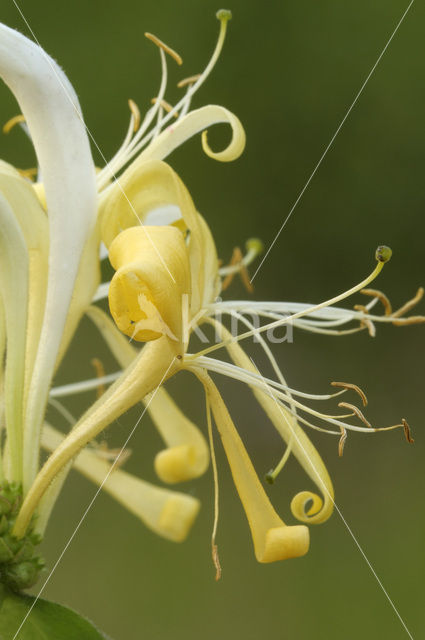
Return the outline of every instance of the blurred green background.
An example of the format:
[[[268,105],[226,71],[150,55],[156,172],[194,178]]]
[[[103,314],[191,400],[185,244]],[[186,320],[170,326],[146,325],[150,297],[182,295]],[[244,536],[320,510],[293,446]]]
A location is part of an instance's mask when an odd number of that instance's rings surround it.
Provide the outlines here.
[[[203,501],[203,508],[188,540],[180,546],[157,538],[104,494],[98,498],[49,583],[44,595],[75,608],[96,622],[116,640],[224,638],[347,639],[408,637],[400,622],[337,512],[328,523],[311,528],[311,550],[305,558],[261,566],[254,559],[248,528],[222,453],[218,451],[221,492],[221,512],[218,541],[224,577],[215,584],[209,544],[212,521],[212,473],[186,487]],[[259,235],[268,247],[409,3],[393,0],[266,2],[231,0],[233,18],[222,57],[213,75],[194,100],[195,107],[210,103],[223,104],[239,116],[246,128],[248,144],[242,159],[224,166],[203,156],[197,137],[169,158],[211,226],[221,258],[228,259],[234,246]],[[255,298],[317,302],[354,285],[372,269],[375,246],[383,242],[392,246],[395,256],[376,284],[399,306],[425,282],[423,205],[425,64],[423,53],[424,6],[417,1],[411,9],[256,278]],[[336,502],[414,638],[424,637],[424,401],[424,327],[379,327],[375,340],[362,333],[338,339],[296,332],[294,343],[278,345],[275,351],[290,386],[315,393],[327,393],[330,380],[350,380],[364,387],[369,397],[368,416],[378,424],[393,424],[405,416],[412,426],[416,444],[408,446],[400,433],[349,436],[343,459],[338,458],[336,441],[316,432],[311,436],[325,459],[336,487]],[[170,101],[178,95],[174,82],[203,68],[215,43],[218,25],[213,15],[219,6],[211,0],[158,0],[154,2],[95,0],[64,2],[22,0],[18,3],[41,45],[60,62],[78,92],[88,126],[106,157],[110,157],[121,141],[128,121],[127,98],[132,97],[144,110],[159,84],[159,63],[156,48],[143,37],[144,31],[152,31],[182,54],[183,71],[170,62]],[[233,416],[261,475],[280,459],[282,446],[245,388],[222,382]],[[53,517],[44,546],[48,564],[52,566],[92,498],[95,488],[72,472]],[[115,367],[87,322],[57,379],[63,382],[92,376],[88,355],[104,357],[109,371]],[[130,443],[134,453],[127,467],[147,480],[154,480],[152,460],[161,443],[147,417]],[[291,460],[275,485],[266,490],[285,521],[292,522],[288,504],[294,493],[311,485],[296,463]],[[190,416],[204,426],[204,404],[198,383],[183,375],[168,385]],[[20,132],[1,138],[1,157],[23,167],[32,164],[31,156]],[[141,411],[136,407],[109,431],[108,440],[112,447],[122,444]],[[28,29],[12,0],[2,2],[1,20],[29,35]],[[5,121],[18,111],[6,89],[1,90],[1,121]],[[223,145],[227,131],[210,133],[211,145]],[[77,414],[93,396],[67,402]],[[247,297],[238,282],[228,293],[235,298]]]

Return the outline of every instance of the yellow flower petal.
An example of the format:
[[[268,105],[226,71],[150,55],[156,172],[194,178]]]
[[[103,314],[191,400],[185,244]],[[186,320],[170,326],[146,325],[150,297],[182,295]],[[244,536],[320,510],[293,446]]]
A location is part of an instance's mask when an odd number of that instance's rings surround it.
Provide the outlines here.
[[[165,482],[173,483],[185,481],[202,475],[208,467],[209,461],[209,450],[204,437],[196,425],[186,417],[164,388],[158,388],[154,395],[147,396],[143,401],[147,408],[151,418],[168,447],[157,455],[155,459],[155,469],[160,478]],[[102,310],[96,307],[90,307],[87,313],[102,334],[114,356],[124,369],[137,356],[137,351],[118,330],[116,326]]]
[[[173,151],[189,139],[198,133],[203,132],[202,139],[202,146],[205,153],[210,157],[218,161],[227,162],[237,159],[242,153],[245,147],[246,139],[244,130],[240,121],[233,113],[221,106],[215,105],[207,105],[191,112],[174,124],[168,127],[138,156],[144,160],[163,160]],[[220,123],[229,124],[232,130],[232,139],[226,148],[219,152],[213,152],[209,146],[205,129]]]
[[[292,453],[297,459],[307,474],[323,494],[323,499],[311,492],[304,491],[296,495],[291,502],[291,509],[294,515],[298,520],[311,524],[317,524],[325,521],[332,515],[334,504],[333,500],[334,494],[332,482],[325,466],[318,452],[308,437],[297,423],[294,417],[269,394],[253,386],[252,391],[257,400],[281,436],[288,444],[291,440]],[[229,342],[225,345],[234,363],[247,370],[257,373],[256,369],[251,361],[237,342]],[[232,336],[226,328],[218,322],[213,323],[223,340],[230,340]],[[310,504],[309,510],[305,510],[306,504]]]
[[[87,447],[76,458],[73,463],[73,467],[94,483],[99,485],[121,504],[141,520],[152,530],[163,537],[175,542],[182,542],[187,536],[200,509],[200,503],[198,499],[184,494],[157,487],[134,476],[118,468],[111,469],[111,464],[101,459]],[[42,445],[52,452],[63,440],[64,436],[48,425],[44,425],[42,436]]]
[[[128,168],[116,183],[108,190],[102,198],[99,211],[102,240],[108,248],[113,240],[121,231],[139,224],[145,224],[148,215],[162,208],[170,206],[181,213],[180,223],[176,223],[187,236],[186,240],[190,262],[192,290],[190,305],[192,316],[216,295],[219,286],[218,275],[218,263],[214,242],[206,223],[197,212],[187,189],[176,173],[166,163],[157,161],[147,161],[139,157]]]
[[[266,563],[301,556],[307,553],[309,546],[309,531],[305,525],[286,526],[274,510],[260,482],[249,457],[222,399],[216,387],[209,376],[199,369],[194,371],[203,384],[225,449],[235,484],[247,516],[253,539],[256,558],[260,562]]]
[[[147,341],[157,339],[163,335],[180,342],[182,335],[182,301],[184,295],[188,296],[190,292],[190,278],[187,251],[182,233],[174,227],[133,227],[122,232],[116,238],[110,247],[109,256],[112,265],[116,271],[111,281],[109,292],[109,302],[111,313],[120,330],[137,341]]]
[[[14,535],[20,537],[25,533],[32,516],[48,486],[65,465],[91,440],[97,436],[99,432],[156,388],[176,372],[180,366],[176,350],[175,343],[164,337],[148,343],[145,347],[115,383],[88,409],[62,443],[52,454],[42,467],[27,494],[17,518],[14,528]]]

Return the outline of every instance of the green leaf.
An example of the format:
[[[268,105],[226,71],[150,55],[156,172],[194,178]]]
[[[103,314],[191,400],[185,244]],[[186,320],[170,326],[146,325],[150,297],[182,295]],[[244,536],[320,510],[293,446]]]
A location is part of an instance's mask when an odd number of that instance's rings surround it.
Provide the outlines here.
[[[22,627],[16,640],[106,640],[106,636],[97,630],[92,624],[70,609],[63,606],[40,598],[35,604]],[[14,593],[0,584],[0,640],[13,640],[19,628],[34,602],[35,598],[27,595]]]

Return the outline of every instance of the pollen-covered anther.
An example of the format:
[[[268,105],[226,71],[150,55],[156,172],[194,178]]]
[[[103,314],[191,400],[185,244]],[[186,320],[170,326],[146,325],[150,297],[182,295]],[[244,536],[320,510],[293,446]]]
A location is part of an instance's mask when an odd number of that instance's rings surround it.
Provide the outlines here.
[[[17,124],[20,124],[26,121],[26,120],[23,114],[19,114],[11,118],[3,125],[3,129],[2,130],[4,134],[8,134]]]
[[[354,305],[354,310],[359,311],[366,315],[360,320],[360,327],[367,329],[370,337],[376,337],[376,330],[375,326],[371,320],[367,316],[369,312],[366,306],[358,304]]]
[[[411,432],[410,427],[406,420],[403,417],[402,422],[405,437],[408,443],[413,444],[414,442],[414,440],[412,436],[411,437]]]
[[[183,60],[179,54],[174,50],[167,45],[156,36],[148,32],[145,32],[145,37],[152,41],[155,44],[166,53],[172,57],[176,61],[178,65],[183,65]]]
[[[392,316],[392,306],[390,301],[386,295],[382,292],[378,290],[372,289],[363,289],[359,292],[364,295],[379,299],[384,307],[385,316]]]
[[[423,297],[424,293],[424,288],[420,287],[414,297],[393,313],[391,317],[395,319],[391,322],[396,326],[408,325],[413,324],[421,323],[425,322],[425,316],[412,316],[405,318],[401,317],[407,313],[419,303]]]
[[[246,253],[244,257],[239,247],[236,247],[233,251],[232,257],[229,265],[220,268],[219,272],[221,276],[226,276],[222,284],[222,290],[226,290],[230,285],[235,275],[239,274],[245,287],[249,293],[253,293],[253,286],[251,282],[247,268],[254,260],[257,256],[261,254],[264,248],[262,241],[257,238],[249,238],[246,243]]]
[[[338,453],[339,457],[342,457],[346,440],[347,440],[347,431],[344,427],[340,426],[341,432],[341,436],[339,440],[338,447]]]
[[[23,177],[28,179],[32,182],[37,175],[38,171],[38,169],[34,167],[33,167],[26,169],[18,169],[19,174]]]
[[[332,381],[330,384],[335,387],[340,387],[346,390],[352,390],[356,392],[360,397],[364,406],[367,406],[368,402],[366,395],[363,391],[359,386],[352,383],[341,382],[337,381]]]
[[[223,281],[222,286],[223,291],[227,289],[230,285],[234,277],[238,272],[245,287],[249,293],[253,293],[253,287],[250,281],[249,274],[245,264],[244,264],[242,252],[239,247],[235,247],[233,251],[232,257],[229,264],[229,267],[235,267],[235,269],[229,272]]]
[[[213,563],[216,569],[215,581],[219,581],[220,580],[222,572],[219,556],[218,552],[218,548],[216,544],[212,544],[212,557]]]
[[[341,402],[337,404],[340,407],[346,408],[352,411],[354,415],[358,417],[367,427],[372,428],[373,428],[369,421],[367,420],[359,408],[354,405],[350,404],[352,403]]]
[[[95,370],[96,376],[99,380],[105,377],[105,369],[102,361],[98,358],[92,358],[91,363]],[[105,391],[105,385],[100,382],[97,388],[97,398],[101,397]]]
[[[194,75],[193,75],[183,79],[177,83],[177,87],[180,88],[184,88],[185,86],[189,86],[194,84],[196,82],[201,78],[201,74],[196,74]]]
[[[128,105],[130,109],[133,119],[133,131],[135,134],[138,130],[140,126],[141,120],[141,116],[139,108],[137,104],[131,99],[128,100]]]
[[[179,118],[179,113],[178,111],[174,111],[174,107],[170,104],[164,99],[163,99],[159,101],[161,107],[168,113],[172,112],[173,110],[173,117],[178,118]],[[159,100],[155,97],[151,98],[151,103],[155,105],[158,101]]]

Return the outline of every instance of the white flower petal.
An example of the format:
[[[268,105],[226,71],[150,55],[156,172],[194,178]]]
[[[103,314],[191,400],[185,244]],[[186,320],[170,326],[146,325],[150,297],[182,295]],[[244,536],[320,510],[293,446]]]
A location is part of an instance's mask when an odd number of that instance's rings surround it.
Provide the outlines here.
[[[7,351],[5,375],[5,409],[6,429],[8,441],[7,451],[9,459],[7,464],[11,474],[10,479],[19,482],[22,478],[22,399],[24,391],[25,356],[28,298],[28,250],[18,222],[10,206],[4,197],[0,192],[0,290],[4,305],[7,341]]]
[[[44,321],[28,402],[28,421],[26,427],[26,456],[24,485],[26,491],[36,472],[33,449],[38,449],[39,433],[48,392],[66,320],[83,247],[95,221],[96,211],[95,172],[87,136],[76,95],[65,75],[55,62],[39,47],[17,32],[0,24],[0,74],[15,96],[26,119],[35,148],[45,187],[50,233],[49,276]]]

